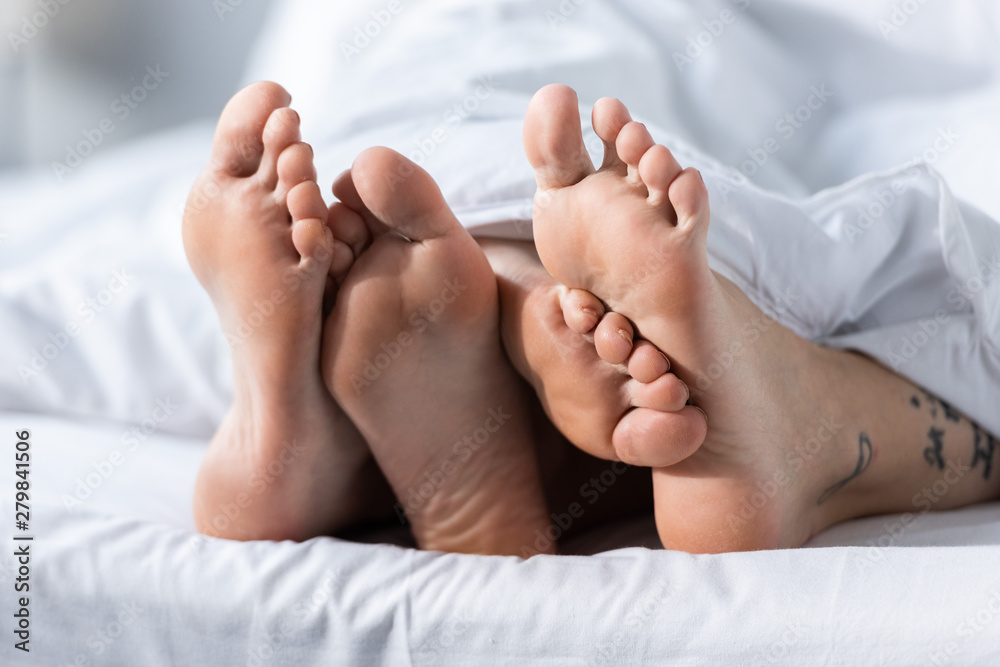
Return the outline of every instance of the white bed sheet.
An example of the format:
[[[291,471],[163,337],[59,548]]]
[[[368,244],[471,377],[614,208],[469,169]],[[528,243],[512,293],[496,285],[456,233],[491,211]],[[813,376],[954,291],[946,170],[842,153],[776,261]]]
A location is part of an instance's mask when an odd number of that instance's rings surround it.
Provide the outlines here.
[[[96,664],[663,664],[926,664],[954,643],[951,664],[995,664],[1000,657],[999,573],[1000,505],[923,516],[900,533],[898,516],[867,519],[833,528],[801,550],[699,557],[640,549],[617,550],[599,556],[519,559],[446,556],[324,538],[304,543],[231,543],[194,537],[188,509],[192,481],[204,444],[226,408],[231,391],[226,345],[207,299],[189,273],[181,249],[178,220],[185,193],[207,155],[211,125],[184,128],[92,159],[61,188],[42,174],[1,174],[0,319],[8,344],[0,351],[0,433],[33,428],[36,527],[34,664],[71,664],[80,655]],[[826,20],[871,31],[890,3],[827,5],[804,1],[754,4],[753,26],[703,56],[707,71],[679,78],[666,63],[659,72],[619,76],[612,90],[588,89],[587,67],[639,57],[652,64],[661,56],[651,26],[676,26],[680,37],[728,3],[621,4],[634,13],[661,12],[663,21],[643,28],[601,13],[603,34],[585,20],[588,11],[605,12],[606,3],[588,2],[552,31],[542,8],[538,13],[537,41],[554,47],[529,59],[508,48],[525,90],[493,96],[491,135],[504,144],[468,163],[462,144],[489,146],[476,123],[465,123],[427,163],[468,223],[483,226],[525,210],[525,167],[514,143],[529,88],[563,76],[590,98],[609,93],[624,97],[706,167],[739,164],[730,146],[752,146],[769,134],[774,110],[790,99],[789,87],[741,86],[769,91],[711,114],[706,106],[726,81],[759,73],[733,64],[741,46],[771,65],[793,52],[803,61],[824,49],[808,35]],[[901,53],[886,53],[875,38],[857,42],[872,49],[857,56],[889,71],[921,63],[925,77],[893,78],[894,85],[912,84],[905,106],[852,89],[850,62],[831,69],[853,93],[835,119],[812,126],[779,154],[784,166],[760,177],[760,184],[788,196],[802,195],[868,169],[893,167],[920,148],[922,121],[876,146],[866,118],[904,125],[926,111],[917,100],[934,102],[946,123],[988,114],[989,95],[970,92],[994,80],[995,43],[982,38],[997,22],[967,20],[970,12],[989,15],[991,5],[958,2],[953,14],[927,4],[898,35]],[[335,89],[314,83],[341,76],[347,91],[363,85],[364,69],[340,67],[336,50],[299,77],[304,55],[282,36],[307,4],[285,5],[253,72],[287,81],[317,146],[326,181],[367,142],[413,142],[440,121],[441,90],[411,104],[412,126],[402,126],[390,95],[337,106]],[[963,197],[997,216],[997,194],[976,171],[978,151],[1000,134],[982,121],[979,139],[958,145],[934,165]],[[146,423],[155,431],[82,505],[69,512],[63,498],[121,443],[125,432],[156,414],[157,400],[177,406],[168,418]],[[299,44],[340,44],[328,36],[341,15],[313,6],[314,21],[298,24]],[[478,12],[497,11],[497,21],[524,3],[439,3],[453,20],[482,20]],[[88,322],[79,304],[100,295],[122,269],[135,278]],[[647,543],[649,523],[593,538],[600,548]],[[144,611],[101,654],[99,637],[132,602]],[[391,46],[409,30],[400,19],[397,36],[378,41],[362,54],[376,65],[399,61]],[[963,50],[942,55],[927,28],[962,37]],[[450,21],[440,20],[442,54],[459,53]],[[37,375],[20,373],[50,342],[57,347]],[[843,147],[862,130],[869,151],[853,161]],[[59,331],[72,321],[82,328],[59,349]],[[467,79],[455,76],[455,100],[468,94]],[[807,169],[805,156],[823,156],[822,169]],[[0,501],[3,518],[13,513],[8,493]],[[502,34],[482,40],[484,48],[503,45]],[[11,606],[9,581],[3,581],[3,610]],[[963,107],[943,99],[988,101]],[[931,191],[937,177],[928,171],[923,182]],[[7,554],[0,577],[14,572]],[[631,51],[614,53],[613,43],[626,43]],[[786,30],[790,14],[802,30]],[[6,519],[0,538],[10,544]]]
[[[112,422],[82,422],[29,414],[0,415],[0,435],[32,427],[33,476],[32,651],[29,662],[7,663],[42,665],[303,665],[308,664],[425,665],[588,664],[917,665],[951,652],[951,664],[994,664],[1000,613],[1000,576],[994,566],[1000,535],[1000,503],[923,516],[899,531],[900,517],[882,517],[843,524],[802,549],[711,557],[629,547],[592,556],[517,558],[455,556],[321,538],[302,543],[237,543],[194,535],[188,505],[204,440],[154,434],[133,451],[123,451],[124,425]],[[10,552],[0,557],[0,579],[5,607],[16,566]],[[124,459],[106,479],[94,477],[117,449]],[[10,545],[9,521],[1,522],[0,539]],[[13,511],[6,493],[0,501],[2,517]]]

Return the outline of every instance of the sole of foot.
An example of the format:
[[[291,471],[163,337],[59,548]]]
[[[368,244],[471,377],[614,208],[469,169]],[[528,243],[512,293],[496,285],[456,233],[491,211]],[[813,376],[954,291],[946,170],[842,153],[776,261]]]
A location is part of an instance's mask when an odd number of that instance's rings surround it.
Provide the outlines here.
[[[530,243],[483,240],[482,245],[496,273],[500,287],[503,337],[506,349],[517,370],[533,386],[550,420],[574,445],[594,456],[609,460],[628,460],[628,451],[654,449],[659,442],[666,446],[686,441],[696,447],[704,440],[704,418],[699,409],[688,405],[688,387],[670,372],[670,359],[647,340],[636,340],[631,323],[618,313],[606,312],[600,300],[587,291],[567,289],[552,278],[542,265]]]
[[[412,162],[387,148],[374,148],[363,152],[333,186],[340,203],[332,224],[335,237],[346,239],[357,255],[324,330],[323,373],[330,390],[360,429],[398,498],[397,510],[408,518],[418,545],[423,549],[470,553],[521,555],[535,540],[535,532],[548,528],[547,510],[538,477],[533,426],[523,383],[506,358],[501,343],[496,279],[483,252],[453,215],[431,177]]]
[[[693,402],[704,411],[705,442],[651,438],[629,441],[630,446],[616,451],[622,460],[652,467],[658,527],[664,546],[690,551],[713,552],[798,545],[845,513],[841,507],[855,487],[848,486],[821,508],[814,497],[856,463],[857,444],[843,432],[825,450],[823,462],[791,475],[765,507],[755,508],[752,518],[733,524],[745,501],[785,465],[787,447],[811,438],[830,416],[844,418],[844,407],[826,381],[848,353],[825,350],[799,338],[772,321],[736,287],[710,270],[707,259],[708,195],[698,171],[682,168],[667,148],[656,144],[644,126],[633,121],[621,101],[606,98],[595,103],[593,127],[606,145],[603,165],[595,170],[583,143],[576,93],[564,86],[552,85],[540,90],[531,102],[524,126],[525,151],[535,170],[539,189],[535,199],[534,230],[539,257],[552,276],[567,287],[589,292],[635,324],[636,333],[669,354],[673,372],[691,388]],[[734,361],[722,374],[706,374],[721,355]]]
[[[195,523],[202,533],[233,539],[305,539],[337,530],[368,516],[386,490],[363,439],[326,390],[320,371],[320,350],[324,295],[330,272],[343,273],[354,258],[349,247],[335,240],[327,224],[328,211],[317,184],[311,147],[300,141],[298,114],[289,107],[290,95],[277,84],[262,82],[243,89],[228,103],[219,120],[210,161],[196,181],[184,212],[183,240],[191,268],[212,299],[231,349],[234,375],[233,405],[213,438],[197,476],[194,500]]]

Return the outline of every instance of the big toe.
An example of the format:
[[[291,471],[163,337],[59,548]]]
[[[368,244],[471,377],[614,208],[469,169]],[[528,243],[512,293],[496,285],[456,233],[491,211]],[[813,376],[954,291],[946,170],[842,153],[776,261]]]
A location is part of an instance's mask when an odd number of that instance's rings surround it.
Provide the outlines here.
[[[543,88],[536,93],[529,104],[524,123],[523,138],[525,153],[535,172],[538,187],[542,189],[565,187],[575,184],[593,172],[594,168],[583,140],[577,95],[572,89],[565,85],[553,84]]]
[[[264,130],[268,120],[275,111],[288,106],[292,99],[285,89],[273,82],[257,82],[246,87],[237,93],[227,104],[220,117],[212,147],[212,162],[215,168],[230,175],[239,177],[251,175],[258,169],[264,152]]]
[[[707,434],[707,419],[699,407],[687,406],[678,411],[666,412],[644,408],[633,409],[620,420],[613,434],[613,445],[620,460],[631,465],[656,468],[671,466],[683,460],[695,452],[704,441]]]
[[[461,227],[432,177],[424,170],[406,157],[388,148],[377,147],[366,150],[357,157],[351,169],[351,176],[359,197],[369,212],[380,221],[395,231],[414,241],[420,241],[443,236]]]

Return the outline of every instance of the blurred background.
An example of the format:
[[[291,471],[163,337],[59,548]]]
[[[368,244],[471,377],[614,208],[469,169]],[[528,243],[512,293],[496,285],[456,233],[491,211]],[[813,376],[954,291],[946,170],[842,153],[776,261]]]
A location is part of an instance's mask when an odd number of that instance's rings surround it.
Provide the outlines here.
[[[0,50],[0,170],[29,166],[44,166],[67,159],[67,147],[84,140],[88,131],[95,140],[102,121],[113,123],[113,132],[102,132],[95,153],[137,136],[197,118],[215,117],[240,84],[245,58],[264,22],[270,0],[1,0],[0,5],[0,31],[4,43]],[[150,78],[148,67],[160,76]]]

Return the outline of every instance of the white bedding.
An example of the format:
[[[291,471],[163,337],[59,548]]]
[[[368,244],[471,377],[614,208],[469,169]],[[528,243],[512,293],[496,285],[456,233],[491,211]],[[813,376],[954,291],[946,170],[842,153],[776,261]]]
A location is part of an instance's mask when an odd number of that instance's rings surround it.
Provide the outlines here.
[[[122,424],[76,422],[30,414],[0,416],[0,434],[10,434],[31,424],[35,472],[32,662],[38,665],[477,664],[736,664],[917,665],[952,646],[953,664],[992,664],[1000,611],[1000,576],[994,566],[1000,535],[1000,503],[921,517],[901,531],[898,517],[873,518],[836,527],[800,550],[705,556],[630,547],[591,556],[536,557],[531,560],[445,555],[323,538],[303,543],[238,543],[195,536],[187,506],[204,440],[154,434],[133,451],[125,451]],[[16,569],[10,553],[0,558],[0,584],[7,593]],[[124,457],[106,479],[94,477],[117,449]],[[617,547],[632,538],[611,535]],[[10,501],[4,496],[2,510],[9,517]]]
[[[177,130],[92,159],[60,188],[43,174],[0,174],[0,319],[7,343],[0,354],[0,442],[22,428],[33,429],[35,532],[32,664],[73,664],[79,655],[95,664],[863,664],[994,664],[1000,657],[1000,504],[923,516],[901,529],[900,517],[870,518],[833,528],[802,550],[700,557],[632,548],[589,557],[491,558],[444,555],[323,538],[304,543],[232,543],[194,537],[187,503],[201,451],[227,405],[231,389],[226,346],[208,301],[185,266],[177,223],[186,191],[207,154],[211,124]],[[802,333],[882,355],[948,297],[929,285],[966,274],[975,255],[1000,251],[995,222],[964,204],[951,204],[947,188],[996,219],[1000,202],[987,161],[999,143],[997,9],[988,3],[928,3],[884,40],[877,21],[892,14],[892,3],[750,2],[654,3],[457,1],[403,4],[403,11],[349,64],[340,49],[379,2],[357,7],[358,19],[337,8],[292,1],[279,8],[247,78],[276,78],[292,90],[327,183],[364,146],[386,142],[410,153],[444,124],[448,131],[425,162],[465,221],[483,233],[525,234],[531,178],[520,152],[520,119],[531,91],[556,79],[575,85],[585,105],[606,94],[621,96],[665,139],[706,173],[713,195],[713,261],[767,306],[795,263],[739,242],[764,220],[789,227],[787,215],[814,226],[802,243],[827,243],[826,263],[799,277],[814,287],[852,258],[862,269],[847,280],[836,307],[787,320]],[[998,283],[988,281],[916,357],[900,369],[997,430]],[[843,250],[845,216],[899,176],[873,175],[800,204],[791,200],[872,170],[892,169],[928,147],[949,126],[962,137],[913,178],[905,197],[851,247],[864,261]],[[802,105],[804,92],[825,82],[835,95],[735,194],[722,189],[751,151],[776,133],[775,120]],[[671,56],[726,8],[737,17],[692,64],[679,71]],[[649,523],[643,521],[574,545],[580,553],[649,542]],[[65,506],[115,449],[128,449],[145,421],[148,436],[72,511]],[[474,92],[483,76],[494,89],[466,121],[450,127],[444,114]],[[10,554],[0,557],[3,609],[12,608]],[[2,493],[0,539],[10,545],[11,493]],[[933,245],[909,243],[914,230],[936,230]],[[120,614],[130,622],[111,643],[102,640]],[[873,279],[893,276],[890,294],[872,295]],[[927,278],[916,300],[901,279]]]

